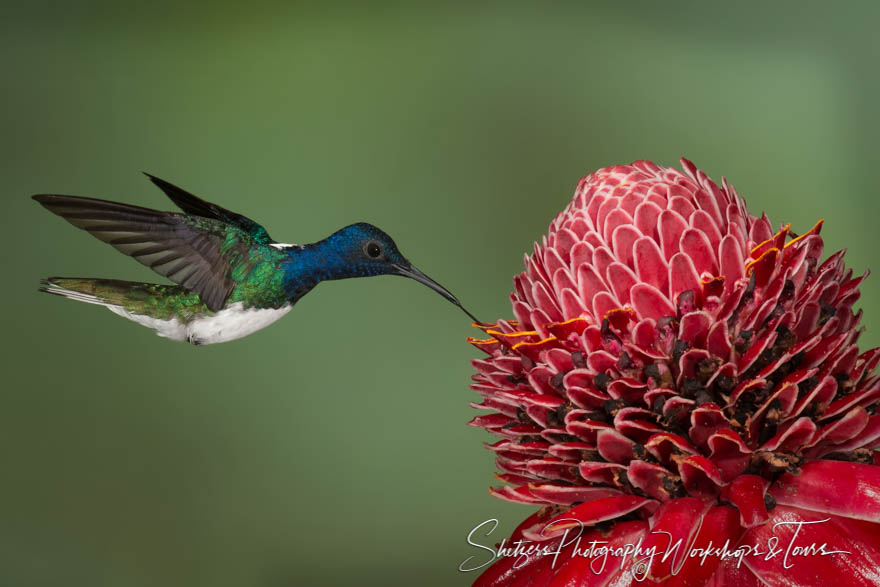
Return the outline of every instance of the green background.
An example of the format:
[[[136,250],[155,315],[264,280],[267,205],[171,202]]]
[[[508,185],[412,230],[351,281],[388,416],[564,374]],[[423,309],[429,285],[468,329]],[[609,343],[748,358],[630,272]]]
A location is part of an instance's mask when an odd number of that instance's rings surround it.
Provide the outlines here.
[[[659,3],[324,4],[260,6],[37,2],[2,6],[2,115],[3,385],[0,409],[0,584],[19,586],[262,586],[357,584],[465,584],[475,578],[456,569],[474,551],[464,542],[469,529],[488,518],[501,518],[498,541],[532,509],[501,502],[486,494],[494,468],[481,431],[463,425],[472,416],[469,360],[480,355],[463,340],[473,332],[463,314],[424,287],[394,277],[322,284],[278,324],[241,341],[201,349],[167,341],[104,310],[36,293],[38,278],[53,274],[161,281],[142,267],[43,210],[27,197],[40,191],[90,195],[161,208],[171,205],[139,173],[147,170],[262,222],[280,241],[310,242],[354,221],[371,221],[392,234],[405,254],[485,320],[511,316],[507,295],[524,253],[568,200],[579,177],[601,166],[646,158],[668,165],[687,155],[716,179],[726,174],[754,210],[802,231],[824,216],[827,252],[848,246],[847,260],[857,273],[871,265],[876,250],[880,113],[878,10],[869,2],[824,9],[805,3]],[[877,278],[863,286],[867,346],[880,343]]]

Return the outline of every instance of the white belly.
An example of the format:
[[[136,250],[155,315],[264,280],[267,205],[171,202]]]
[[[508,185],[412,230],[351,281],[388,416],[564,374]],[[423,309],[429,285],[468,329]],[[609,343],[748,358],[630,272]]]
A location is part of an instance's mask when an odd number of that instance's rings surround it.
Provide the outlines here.
[[[276,309],[244,309],[242,302],[237,302],[226,307],[215,315],[194,319],[186,324],[186,339],[195,344],[211,344],[225,342],[241,338],[262,329],[278,320],[291,310],[292,305],[288,304]]]
[[[292,305],[288,304],[276,309],[245,309],[240,301],[229,305],[214,315],[195,318],[187,322],[181,321],[177,318],[162,320],[142,315],[132,314],[119,307],[107,306],[111,311],[147,327],[155,329],[158,335],[174,340],[185,341],[199,345],[214,344],[238,339],[253,333],[273,323],[290,311]]]

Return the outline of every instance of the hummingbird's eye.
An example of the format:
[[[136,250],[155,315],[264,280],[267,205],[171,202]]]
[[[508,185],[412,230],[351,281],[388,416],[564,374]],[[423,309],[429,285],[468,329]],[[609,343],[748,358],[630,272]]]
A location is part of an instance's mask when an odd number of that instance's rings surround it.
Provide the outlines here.
[[[378,242],[374,241],[371,241],[366,244],[365,249],[366,254],[371,258],[375,259],[380,257],[383,252],[382,246]]]

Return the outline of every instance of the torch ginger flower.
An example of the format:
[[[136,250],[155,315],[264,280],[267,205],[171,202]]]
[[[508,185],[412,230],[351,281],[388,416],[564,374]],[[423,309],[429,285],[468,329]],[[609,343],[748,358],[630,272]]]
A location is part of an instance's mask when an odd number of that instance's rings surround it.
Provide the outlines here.
[[[798,237],[786,224],[775,232],[766,216],[752,217],[732,186],[723,180],[720,187],[684,159],[683,172],[644,161],[602,169],[581,180],[568,207],[558,215],[514,282],[513,319],[481,326],[491,338],[469,340],[489,357],[474,361],[473,389],[483,397],[475,408],[493,411],[469,422],[501,438],[487,447],[494,452],[502,486],[489,491],[501,499],[543,507],[519,526],[507,542],[549,547],[557,556],[499,557],[476,582],[481,585],[628,585],[633,582],[698,585],[757,585],[880,584],[880,471],[872,450],[880,445],[880,376],[874,374],[880,348],[860,353],[857,343],[860,314],[852,311],[862,279],[844,267],[842,250],[822,261],[821,221]],[[593,540],[609,546],[636,545],[662,553],[681,538],[681,547],[665,559],[613,553],[603,562],[585,552]],[[743,547],[738,556],[688,556],[689,552],[726,545],[728,552]],[[813,551],[767,554],[768,546],[813,546]]]

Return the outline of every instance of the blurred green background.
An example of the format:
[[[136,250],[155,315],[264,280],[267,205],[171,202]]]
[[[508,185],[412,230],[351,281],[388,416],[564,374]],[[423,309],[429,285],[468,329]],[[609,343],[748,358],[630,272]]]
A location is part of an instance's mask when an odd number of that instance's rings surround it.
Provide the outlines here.
[[[831,9],[799,2],[707,3],[379,3],[270,5],[67,3],[3,4],[2,35],[3,297],[0,520],[0,584],[20,586],[262,586],[360,584],[466,584],[475,578],[456,569],[474,551],[464,542],[469,529],[489,518],[501,518],[498,541],[532,510],[493,499],[486,493],[494,468],[481,431],[463,425],[472,417],[469,360],[480,354],[463,341],[473,330],[458,310],[415,282],[386,278],[323,284],[279,323],[244,340],[202,349],[167,341],[104,310],[36,293],[39,277],[56,274],[153,281],[161,278],[43,210],[27,197],[39,191],[90,195],[161,208],[171,204],[139,174],[147,170],[261,222],[281,241],[311,242],[354,220],[372,221],[389,232],[413,262],[452,290],[483,320],[511,316],[507,295],[524,254],[568,200],[579,177],[601,166],[646,158],[668,165],[687,155],[716,179],[726,174],[753,209],[804,231],[823,216],[827,252],[848,246],[848,262],[859,273],[872,264],[876,244],[880,83],[877,3],[848,3]],[[863,286],[867,346],[880,343],[880,282],[874,277]]]

